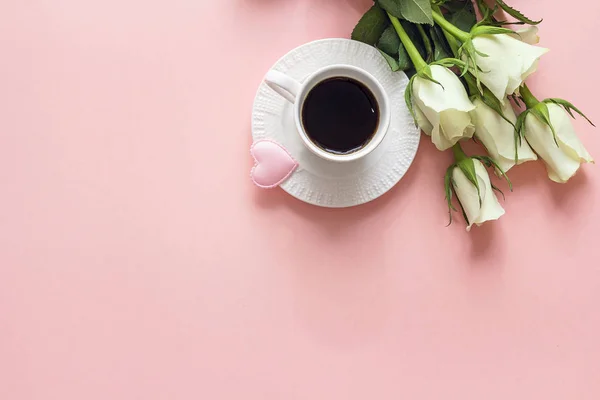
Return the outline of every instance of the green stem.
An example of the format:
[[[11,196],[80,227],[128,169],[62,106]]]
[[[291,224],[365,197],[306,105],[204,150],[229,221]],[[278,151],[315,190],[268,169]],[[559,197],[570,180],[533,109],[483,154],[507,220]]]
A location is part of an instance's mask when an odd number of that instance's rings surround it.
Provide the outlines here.
[[[426,52],[429,62],[433,57],[433,50],[431,42],[428,35],[425,31],[422,25],[423,24],[417,24],[417,28],[419,32],[425,47]]]
[[[458,39],[463,42],[466,42],[470,37],[469,33],[463,31],[447,21],[441,13],[437,11],[433,11],[433,17],[435,21],[442,29]]]
[[[459,162],[469,157],[464,153],[459,143],[456,143],[452,148],[453,153],[456,161]]]
[[[421,56],[418,50],[415,46],[397,18],[392,15],[388,13],[388,15],[396,31],[408,54],[411,59],[416,70],[418,71],[427,66],[427,64]]]
[[[535,97],[525,83],[524,82],[520,89],[520,94],[527,107],[527,109],[530,109],[534,107],[538,104],[539,104],[539,100]]]

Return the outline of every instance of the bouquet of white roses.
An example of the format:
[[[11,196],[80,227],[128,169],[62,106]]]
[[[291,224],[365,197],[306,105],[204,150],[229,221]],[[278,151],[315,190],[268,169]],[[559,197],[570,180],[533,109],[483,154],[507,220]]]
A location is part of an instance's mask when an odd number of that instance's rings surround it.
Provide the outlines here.
[[[575,175],[582,163],[594,161],[575,133],[571,120],[575,112],[587,119],[583,113],[568,101],[556,98],[537,100],[524,81],[536,71],[540,59],[548,50],[538,46],[537,25],[541,22],[530,19],[501,0],[492,0],[493,6],[479,0],[422,0],[377,0],[361,19],[352,33],[352,38],[377,47],[394,71],[405,71],[410,78],[406,93],[406,103],[418,125],[440,151],[452,149],[455,159],[445,175],[445,190],[451,219],[453,210],[453,193],[457,196],[469,229],[505,214],[494,192],[500,190],[491,183],[486,167],[491,167],[512,186],[506,172],[516,165],[541,158],[547,168],[549,179],[563,184]],[[459,142],[476,137],[486,148],[488,155],[466,156]],[[512,21],[502,21],[495,17],[499,8],[512,17]],[[510,101],[525,104],[525,111],[517,116]],[[528,25],[526,29],[510,30],[507,25]],[[476,7],[481,15],[478,22]]]

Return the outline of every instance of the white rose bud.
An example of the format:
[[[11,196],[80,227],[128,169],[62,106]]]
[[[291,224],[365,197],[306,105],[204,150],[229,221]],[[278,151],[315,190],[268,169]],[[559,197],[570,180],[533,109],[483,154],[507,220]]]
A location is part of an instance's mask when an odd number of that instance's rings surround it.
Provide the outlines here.
[[[463,85],[457,76],[447,68],[437,65],[430,66],[432,78],[440,84],[419,76],[415,76],[413,87],[414,110],[418,124],[425,133],[431,136],[433,142],[438,149],[442,151],[450,148],[460,140],[464,138],[471,138],[475,130],[469,112],[476,108],[471,102]]]
[[[478,194],[477,188],[467,177],[460,167],[455,167],[452,174],[454,190],[468,219],[468,224],[467,231],[470,231],[474,224],[479,226],[485,222],[499,219],[505,212],[493,191],[488,173],[483,164],[478,159],[473,159],[474,167],[480,193]]]
[[[480,98],[476,98],[473,102],[476,107],[471,113],[476,130],[475,135],[480,142],[485,146],[490,156],[500,167],[505,173],[515,165],[515,136],[514,132],[515,128],[493,109],[484,103]],[[521,140],[518,149],[518,165],[527,161],[537,160],[537,157],[525,140]],[[502,111],[505,117],[514,124],[518,121],[515,113],[509,101],[506,101],[502,107]]]
[[[528,113],[525,119],[525,137],[531,146],[543,160],[546,165],[549,178],[553,181],[560,183],[565,183],[575,175],[583,162],[593,162],[593,159],[576,135],[570,116],[562,107],[556,104],[547,104],[548,112],[556,134],[556,144],[551,128],[532,113]]]
[[[472,39],[472,43],[476,51],[474,56],[476,64],[480,69],[478,74],[480,79],[500,101],[504,102],[507,95],[513,94],[527,77],[536,71],[539,59],[549,49],[534,46],[517,39],[508,34],[483,34]],[[476,53],[480,52],[488,56],[486,57]]]

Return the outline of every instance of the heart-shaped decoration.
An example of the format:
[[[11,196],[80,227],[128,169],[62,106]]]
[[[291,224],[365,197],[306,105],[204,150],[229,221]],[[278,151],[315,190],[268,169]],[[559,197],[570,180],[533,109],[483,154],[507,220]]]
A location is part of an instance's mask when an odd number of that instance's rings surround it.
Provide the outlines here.
[[[277,187],[287,179],[294,171],[298,166],[298,164],[284,147],[274,141],[268,140],[260,140],[253,143],[251,147],[251,154],[256,162],[251,172],[251,177],[253,181],[258,187],[267,189]]]

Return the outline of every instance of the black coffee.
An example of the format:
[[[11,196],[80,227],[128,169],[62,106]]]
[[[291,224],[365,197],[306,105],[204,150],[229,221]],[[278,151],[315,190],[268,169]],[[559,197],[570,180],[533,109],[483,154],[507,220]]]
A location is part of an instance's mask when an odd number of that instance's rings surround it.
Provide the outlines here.
[[[339,77],[326,80],[320,83],[311,90],[305,100],[302,111],[302,120],[304,128],[311,141],[321,148],[329,152],[337,154],[346,154],[358,151],[369,143],[377,129],[379,122],[379,109],[375,97],[368,88],[358,81],[348,78]]]

